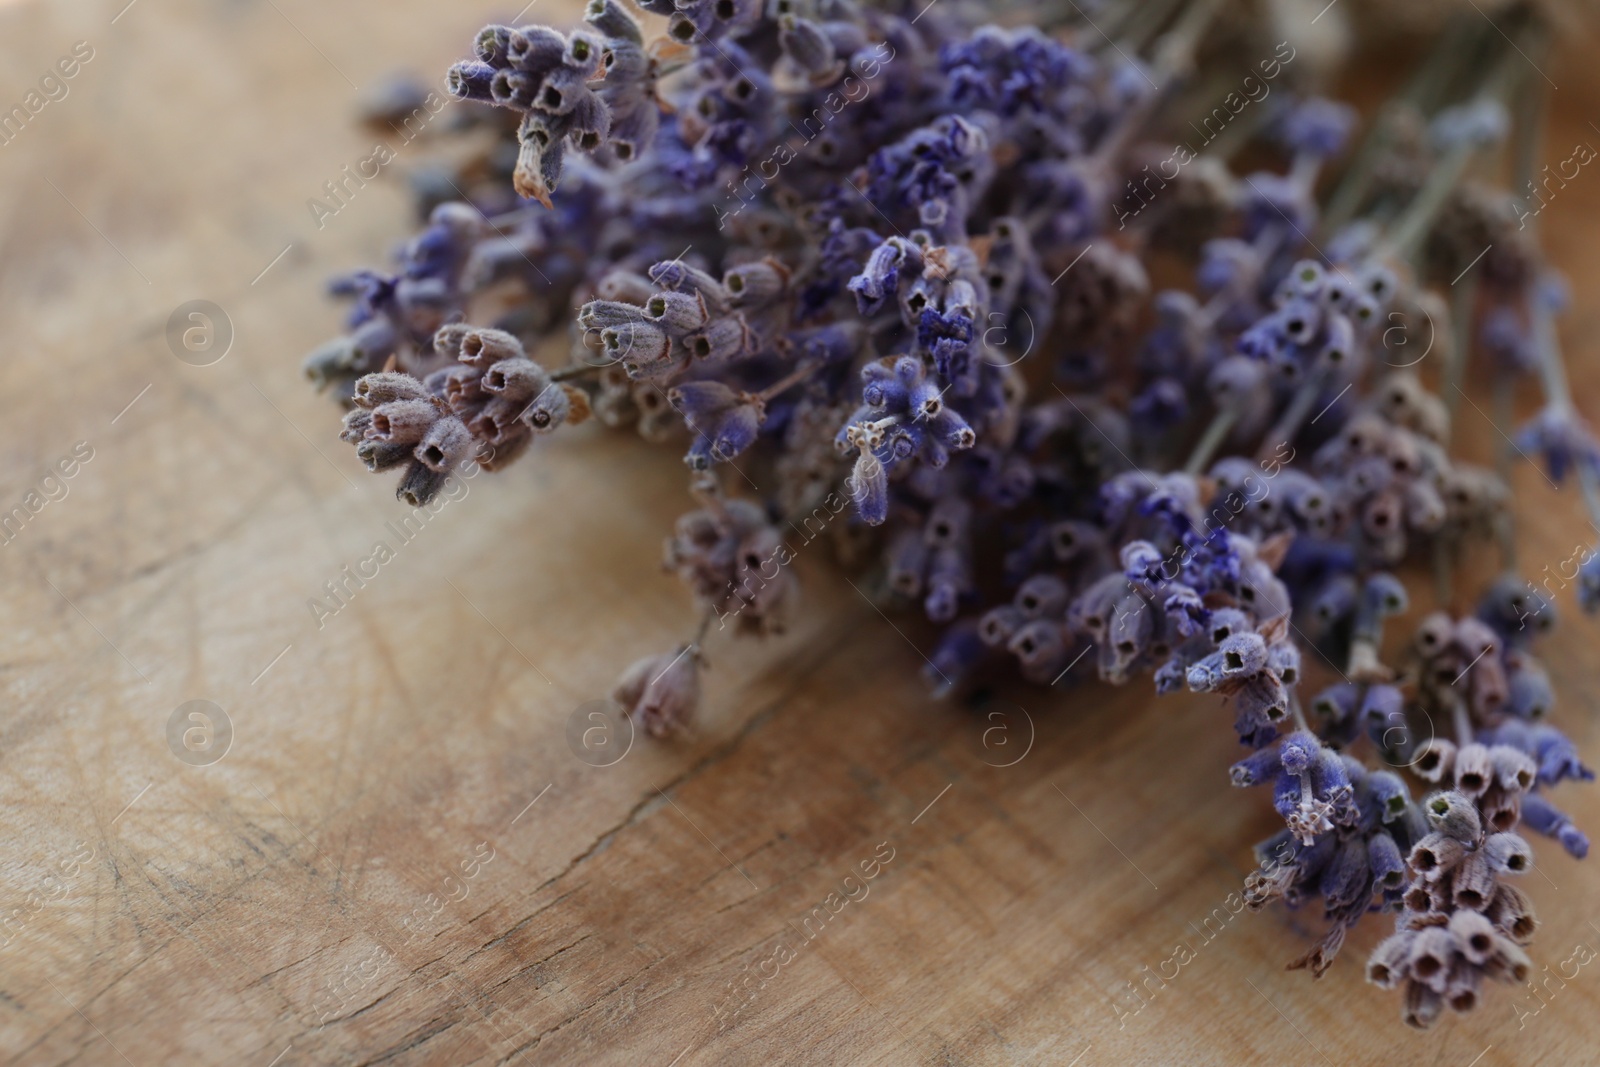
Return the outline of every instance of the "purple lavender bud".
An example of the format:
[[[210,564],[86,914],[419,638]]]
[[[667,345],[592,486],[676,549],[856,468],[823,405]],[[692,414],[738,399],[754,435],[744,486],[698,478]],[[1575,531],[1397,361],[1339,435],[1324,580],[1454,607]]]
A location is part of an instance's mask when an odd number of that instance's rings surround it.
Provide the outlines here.
[[[1532,757],[1512,745],[1496,744],[1488,749],[1490,763],[1493,769],[1494,780],[1503,792],[1513,796],[1525,793],[1533,787],[1538,775],[1538,766]]]
[[[642,42],[637,42],[620,38],[611,38],[607,42],[601,64],[605,80],[602,92],[609,104],[625,96],[638,100],[645,92],[652,61]]]
[[[717,427],[713,448],[714,457],[724,461],[742,453],[754,443],[760,427],[765,417],[763,406],[758,403],[743,403],[727,412]]]
[[[924,380],[910,389],[906,403],[908,412],[912,414],[913,418],[931,420],[937,418],[944,409],[942,390],[936,381]]]
[[[1141,427],[1156,431],[1164,431],[1179,425],[1190,415],[1190,404],[1188,394],[1181,383],[1173,378],[1163,377],[1154,381],[1129,403],[1129,417]]]
[[[539,91],[539,82],[536,76],[518,69],[507,68],[496,70],[489,83],[491,102],[498,106],[526,111],[532,106]]]
[[[1275,724],[1283,720],[1288,714],[1288,695],[1281,681],[1273,674],[1264,671],[1247,677],[1234,697],[1240,714],[1262,719]]]
[[[1220,659],[1220,675],[1227,680],[1239,679],[1264,671],[1267,661],[1267,650],[1264,638],[1253,632],[1242,632],[1231,635],[1220,644],[1216,654]]]
[[[699,699],[699,653],[692,645],[675,651],[638,660],[622,673],[611,695],[653,736],[665,737],[688,723],[696,710]]]
[[[481,385],[485,392],[502,396],[510,402],[523,402],[537,395],[551,384],[550,376],[541,366],[523,356],[499,361],[488,368],[482,378]]]
[[[958,495],[950,494],[940,498],[931,509],[924,527],[924,535],[930,547],[961,547],[968,539],[973,512],[971,503]]]
[[[863,520],[870,525],[880,525],[886,520],[888,511],[888,485],[887,472],[883,464],[869,452],[864,451],[858,456],[849,481],[849,486],[854,503]]]
[[[513,335],[500,329],[472,329],[463,335],[459,350],[460,361],[483,371],[502,360],[526,357],[521,342]]]
[[[936,699],[944,696],[970,679],[988,657],[988,650],[984,642],[978,639],[975,625],[970,619],[957,622],[946,629],[922,669],[923,676],[933,688],[933,694]]]
[[[1297,775],[1304,771],[1309,771],[1320,755],[1323,746],[1313,733],[1304,730],[1294,732],[1286,736],[1280,750],[1280,756],[1285,771],[1291,775]]]
[[[847,287],[857,298],[858,311],[864,317],[875,316],[897,294],[900,267],[907,260],[906,243],[889,239],[873,250],[861,272],[848,282]]]
[[[1510,305],[1498,304],[1489,309],[1483,316],[1479,334],[1480,343],[1500,367],[1510,372],[1526,372],[1537,367],[1539,356],[1528,329],[1517,309]]]
[[[1071,591],[1067,583],[1055,575],[1046,573],[1031,576],[1020,585],[1012,603],[1028,618],[1051,617],[1060,618],[1071,599]]]
[[[1120,553],[1120,560],[1124,571],[1130,582],[1150,587],[1161,585],[1164,555],[1156,546],[1147,541],[1137,540],[1125,543]]]
[[[568,115],[578,108],[581,101],[599,102],[587,85],[587,74],[568,64],[548,72],[531,100],[531,105],[541,111],[560,116]]]
[[[729,362],[747,353],[751,348],[751,336],[744,320],[736,315],[712,320],[704,329],[689,334],[682,339],[686,348],[695,360],[711,365]]]
[[[920,530],[912,525],[900,530],[892,537],[885,553],[887,575],[890,586],[903,596],[916,597],[921,591],[928,554],[924,539]],[[988,641],[987,632],[980,623],[979,633]],[[993,611],[983,618],[988,619]]]
[[[1211,615],[1197,591],[1186,585],[1174,583],[1165,587],[1166,598],[1163,602],[1163,612],[1169,626],[1180,637],[1186,638],[1203,631]]]
[[[642,307],[633,304],[612,300],[595,300],[584,304],[578,313],[578,323],[586,329],[599,330],[619,327],[635,323],[646,323],[651,321]]]
[[[1256,360],[1239,356],[1230,356],[1218,363],[1207,378],[1206,387],[1214,403],[1220,408],[1242,410],[1264,398],[1267,384],[1266,372],[1262,363]]]
[[[562,57],[563,69],[552,73],[574,72],[581,78],[585,80],[594,76],[599,72],[605,49],[605,43],[602,38],[582,29],[571,32]]]
[[[1116,604],[1129,588],[1126,578],[1121,573],[1111,573],[1097,580],[1075,599],[1068,610],[1068,622],[1072,629],[1096,642],[1104,642]]]
[[[747,308],[760,308],[769,305],[782,297],[787,287],[790,275],[789,270],[777,260],[770,258],[756,262],[745,263],[724,273],[723,286],[733,306]]]
[[[1336,313],[1327,315],[1324,337],[1317,361],[1324,367],[1331,370],[1349,364],[1356,354],[1356,337],[1354,328],[1349,319]]]
[[[479,61],[496,68],[505,66],[509,62],[507,52],[512,31],[510,27],[498,25],[488,25],[481,30],[475,39],[474,46],[474,54]]]
[[[1154,628],[1154,612],[1150,611],[1148,601],[1138,593],[1130,591],[1116,603],[1108,634],[1108,642],[1123,664],[1130,663],[1149,644]]]
[[[1295,105],[1283,120],[1280,136],[1285,146],[1293,152],[1324,158],[1335,156],[1340,152],[1356,120],[1356,111],[1347,105],[1323,98],[1310,98]]]
[[[1273,802],[1274,810],[1286,820],[1300,808],[1302,797],[1302,787],[1300,779],[1295,772],[1278,774],[1274,780],[1274,795]]]
[[[412,461],[396,490],[396,498],[412,508],[422,507],[431,502],[444,485],[448,475],[444,473],[435,471],[418,461]]]
[[[557,31],[545,26],[525,26],[512,31],[508,38],[506,59],[513,66],[523,71],[536,75],[542,75],[561,63],[567,49],[567,39]]]
[[[1355,610],[1358,589],[1354,578],[1346,574],[1339,574],[1332,577],[1319,589],[1308,605],[1311,614],[1325,627],[1330,627],[1349,617]]]
[[[387,443],[411,445],[421,441],[428,430],[440,416],[439,410],[431,399],[394,400],[377,406],[372,410],[372,422],[367,433],[371,439]]]
[[[627,323],[618,327],[602,329],[600,336],[603,350],[611,360],[622,364],[630,378],[651,378],[665,373],[677,364],[679,357],[670,338],[662,330],[650,323]]]
[[[654,99],[641,92],[631,92],[622,95],[608,96],[606,101],[611,113],[610,145],[618,160],[625,163],[638,159],[655,140],[661,121],[660,111]]]
[[[1236,710],[1234,728],[1241,744],[1252,749],[1259,749],[1270,745],[1278,739],[1277,726],[1258,711],[1254,713],[1247,713],[1244,707],[1236,702]]]
[[[606,38],[620,39],[639,44],[643,43],[642,29],[631,13],[617,0],[589,0],[585,8],[584,19]]]
[[[1319,752],[1316,761],[1311,767],[1311,777],[1314,790],[1318,796],[1336,803],[1347,802],[1354,792],[1350,768],[1342,754],[1330,747],[1322,747]]]
[[[1007,645],[1007,650],[1017,657],[1024,667],[1046,666],[1064,662],[1068,645],[1067,636],[1060,622],[1045,619],[1037,619],[1027,623],[1017,630]]]
[[[1228,290],[1243,289],[1251,285],[1262,270],[1262,256],[1254,247],[1235,238],[1218,238],[1206,242],[1202,249],[1201,261],[1196,273],[1197,282],[1201,291],[1207,294],[1215,294]]]
[[[1285,640],[1272,645],[1268,649],[1267,668],[1277,675],[1286,686],[1293,686],[1299,681],[1301,670],[1301,654],[1297,645],[1291,641]]]
[[[1575,746],[1561,731],[1551,725],[1539,725],[1532,728],[1530,734],[1534,748],[1532,754],[1539,762],[1539,781],[1547,785],[1553,785],[1564,779],[1594,780],[1594,772],[1582,764]]]
[[[1324,307],[1330,311],[1335,311],[1346,315],[1361,295],[1357,285],[1341,271],[1328,276],[1321,292],[1321,299]]]
[[[952,450],[962,450],[972,448],[976,443],[977,437],[975,432],[963,416],[950,406],[943,406],[936,417],[929,419],[930,430],[944,446]]]
[[[1368,578],[1362,590],[1362,607],[1373,619],[1404,613],[1408,603],[1408,597],[1404,586],[1392,573],[1378,572]]]
[[[1332,860],[1322,873],[1317,889],[1330,910],[1341,908],[1360,901],[1364,903],[1366,897],[1370,896],[1372,872],[1369,865],[1367,844],[1360,837],[1350,836],[1340,842]]]
[[[567,387],[551,384],[540,391],[521,413],[520,420],[535,434],[547,434],[568,421],[572,414],[572,399]]]
[[[1221,608],[1212,612],[1209,627],[1209,635],[1213,644],[1219,645],[1233,635],[1254,631],[1254,622],[1249,615],[1234,608]]]
[[[739,403],[741,394],[721,382],[708,380],[681,383],[669,390],[668,395],[671,402],[692,424],[712,421]]]
[[[1399,889],[1403,884],[1407,873],[1404,856],[1395,840],[1388,832],[1380,830],[1367,839],[1366,844],[1368,865],[1375,885],[1384,890]]]
[[[1380,810],[1380,820],[1385,823],[1391,823],[1401,818],[1410,804],[1410,794],[1404,780],[1392,771],[1379,769],[1369,772],[1367,779],[1367,791],[1373,802]]]
[[[1508,690],[1507,710],[1519,718],[1527,720],[1541,719],[1548,713],[1554,703],[1553,689],[1548,675],[1543,668],[1526,656],[1519,656],[1507,674]]]
[[[1006,644],[1020,627],[1030,620],[1012,605],[1003,605],[994,608],[984,614],[979,623],[979,636],[989,647],[1000,647]],[[919,546],[923,543],[919,534],[915,538]],[[917,595],[914,590],[907,595]],[[918,580],[920,588],[920,572]]]
[[[1531,849],[1523,838],[1513,833],[1496,833],[1488,836],[1482,846],[1492,870],[1510,873],[1524,873],[1533,867],[1533,858]]]
[[[471,455],[476,443],[467,426],[458,417],[446,416],[435,421],[415,447],[413,453],[416,459],[434,472],[447,473],[455,469]]]
[[[447,89],[455,98],[487,104],[496,103],[491,87],[498,68],[482,61],[463,61],[455,64],[449,69],[446,82]]]
[[[1105,533],[1101,528],[1093,524],[1076,520],[1068,520],[1051,525],[1050,532],[1051,547],[1056,559],[1064,563],[1075,561],[1103,550],[1105,546]]]
[[[1264,748],[1233,764],[1229,771],[1231,784],[1237,787],[1248,787],[1263,784],[1270,780],[1275,780],[1281,767],[1281,763],[1278,750],[1274,748]]]
[[[1157,695],[1165,695],[1181,691],[1186,683],[1187,667],[1181,656],[1173,656],[1164,662],[1154,673],[1153,678]]]
[[[383,441],[367,438],[358,444],[356,450],[358,459],[372,472],[382,472],[409,461],[413,458],[413,446],[401,443]]]
[[[367,431],[370,427],[372,417],[370,411],[358,407],[347,412],[343,418],[340,439],[348,443],[356,444],[365,439]]]
[[[1463,793],[1451,790],[1435,792],[1424,800],[1423,809],[1430,829],[1466,843],[1476,842],[1482,830],[1482,826],[1477,806],[1472,799]]]
[[[423,383],[411,375],[399,372],[378,372],[358,378],[353,386],[352,401],[360,407],[368,409],[397,400],[425,400],[430,395]]]
[[[356,357],[350,337],[338,337],[320,346],[308,355],[303,362],[302,371],[315,389],[319,392],[338,382],[347,381],[349,374],[362,369],[363,361]]]
[[[730,307],[731,294],[724,284],[706,272],[690,265],[680,258],[655,264],[648,271],[649,278],[662,288],[682,293],[697,294],[702,297],[709,312],[714,315],[725,313]]]
[[[1397,726],[1403,728],[1406,721],[1404,715],[1404,697],[1402,691],[1396,686],[1384,684],[1372,684],[1367,687],[1360,706],[1360,714],[1363,720],[1367,721],[1370,729],[1380,722],[1386,728]]]
[[[1523,824],[1535,832],[1555,839],[1576,859],[1585,859],[1589,846],[1588,839],[1571,821],[1569,816],[1549,804],[1541,794],[1533,793],[1524,797],[1521,811]]]
[[[1319,692],[1311,701],[1311,712],[1333,724],[1345,722],[1356,712],[1356,704],[1361,688],[1353,683],[1345,682],[1331,685]]]
[[[1211,692],[1217,690],[1223,683],[1220,654],[1214,653],[1188,666],[1186,673],[1186,683],[1192,692]]]
[[[803,359],[830,365],[846,363],[854,359],[860,348],[863,336],[862,330],[856,323],[842,322],[790,335],[790,340],[795,343]]]
[[[906,383],[893,367],[882,362],[873,362],[864,367],[861,372],[863,381],[862,401],[865,406],[881,411],[903,410],[908,402],[910,390]]]
[[[1303,347],[1309,345],[1317,335],[1322,325],[1321,307],[1315,301],[1301,297],[1292,297],[1278,312],[1283,337],[1292,344]]]
[[[779,17],[779,43],[784,52],[803,70],[812,75],[821,75],[833,69],[839,61],[832,42],[821,26],[811,20],[788,14]]]
[[[652,297],[645,306],[645,314],[673,338],[680,338],[699,329],[708,322],[709,316],[704,299],[698,294],[675,292],[663,292]]]

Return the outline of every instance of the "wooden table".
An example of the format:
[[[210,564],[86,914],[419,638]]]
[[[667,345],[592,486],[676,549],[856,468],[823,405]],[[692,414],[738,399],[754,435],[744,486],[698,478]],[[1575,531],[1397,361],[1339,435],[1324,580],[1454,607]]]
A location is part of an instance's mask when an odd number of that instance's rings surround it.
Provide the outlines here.
[[[1440,1064],[1595,1063],[1600,974],[1587,967],[1518,1028],[1519,989],[1495,988],[1484,1010],[1419,1037],[1399,1025],[1396,999],[1362,984],[1361,963],[1388,920],[1368,922],[1323,982],[1281,968],[1320,926],[1312,914],[1231,915],[1224,904],[1250,865],[1246,846],[1274,829],[1264,796],[1231,790],[1222,769],[1237,755],[1226,714],[1204,697],[1149,698],[1146,689],[1008,690],[994,720],[928,700],[916,677],[927,630],[883,617],[815,552],[800,554],[808,608],[794,633],[735,655],[713,637],[705,714],[689,739],[636,745],[614,766],[588,766],[566,744],[569,720],[631,659],[680,641],[691,619],[680,587],[655,567],[663,530],[686,503],[677,458],[592,427],[559,438],[504,474],[479,479],[402,544],[389,478],[370,478],[333,435],[337,413],[299,378],[298,358],[337,328],[319,282],[334,271],[383,261],[409,210],[397,176],[429,153],[419,140],[319,229],[305,203],[383,137],[351,122],[354,97],[400,62],[440,73],[480,25],[479,5],[257,3],[67,2],[0,5],[6,107],[84,40],[94,55],[0,154],[3,447],[0,511],[40,503],[4,542],[0,894],[0,1052],[17,1063],[171,1065],[619,1063]],[[1598,411],[1595,286],[1600,178],[1584,171],[1542,220],[1580,296],[1565,326],[1582,397]],[[1600,946],[1600,880],[1542,840],[1531,886],[1546,923],[1533,955],[1554,967],[1581,941]],[[1570,612],[1547,651],[1567,726],[1594,759],[1596,623]],[[1528,571],[1592,540],[1571,495],[1558,497],[1524,464],[1516,474]],[[200,298],[222,307],[234,335],[225,359],[200,367],[176,359],[166,337],[172,310]],[[1592,70],[1559,64],[1554,160],[1600,111]],[[307,603],[384,540],[396,555],[333,616],[318,619]],[[1119,1014],[1181,940],[1195,955],[1137,1014]],[[1557,799],[1600,831],[1597,791],[1563,788]],[[1481,458],[1497,441],[1470,406],[1462,435]]]

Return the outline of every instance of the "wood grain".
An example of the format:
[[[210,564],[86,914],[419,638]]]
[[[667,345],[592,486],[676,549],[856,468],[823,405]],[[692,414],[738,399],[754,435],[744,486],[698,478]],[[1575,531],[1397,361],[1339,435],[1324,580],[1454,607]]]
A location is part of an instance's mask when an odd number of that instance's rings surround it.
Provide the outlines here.
[[[1263,797],[1230,790],[1222,770],[1236,753],[1225,714],[1207,700],[1101,689],[1007,691],[994,721],[927,699],[915,676],[927,630],[886,620],[811,549],[798,560],[809,603],[796,632],[735,656],[713,643],[704,720],[679,744],[638,744],[610,768],[580,763],[564,742],[569,717],[628,660],[680,640],[688,614],[680,588],[655,568],[661,530],[685,505],[678,461],[592,427],[563,437],[503,475],[477,479],[404,545],[385,526],[401,517],[389,489],[333,439],[335,413],[298,378],[297,359],[336,327],[315,289],[333,271],[381,261],[408,210],[397,176],[429,151],[421,140],[319,230],[304,202],[375,143],[349,119],[356,94],[399,60],[440,72],[482,20],[476,5],[139,2],[65,2],[0,8],[1,103],[20,99],[80,39],[95,56],[0,155],[1,513],[21,502],[80,441],[94,454],[0,550],[4,576],[0,774],[1,1054],[21,1064],[225,1065],[591,1063],[1308,1064],[1577,1064],[1598,1062],[1600,974],[1585,968],[1519,1029],[1513,988],[1424,1038],[1401,1028],[1394,999],[1361,983],[1359,963],[1385,924],[1369,922],[1322,983],[1280,969],[1319,925],[1310,914],[1227,915],[1254,841],[1273,828]],[[1600,179],[1586,171],[1545,213],[1550,248],[1581,294],[1565,325],[1581,400],[1600,411],[1596,344]],[[1535,961],[1558,965],[1579,941],[1600,946],[1600,882],[1543,842],[1531,888],[1545,919]],[[1595,622],[1571,618],[1547,648],[1566,723],[1591,758],[1596,751]],[[1593,540],[1575,505],[1522,465],[1520,547],[1529,572]],[[205,368],[179,362],[164,337],[171,310],[194,298],[220,304],[236,332],[226,359]],[[168,718],[191,699],[222,707],[235,735],[219,763],[188,766],[167,745]],[[1592,70],[1557,63],[1555,160],[1600,111]],[[321,627],[305,603],[385,539],[396,556]],[[1116,1007],[1183,940],[1195,957],[1134,1016]],[[1595,790],[1564,789],[1558,799],[1591,829],[1600,826]],[[1462,437],[1480,459],[1497,445],[1491,428],[1467,407]],[[543,3],[535,16],[559,19],[576,5]]]

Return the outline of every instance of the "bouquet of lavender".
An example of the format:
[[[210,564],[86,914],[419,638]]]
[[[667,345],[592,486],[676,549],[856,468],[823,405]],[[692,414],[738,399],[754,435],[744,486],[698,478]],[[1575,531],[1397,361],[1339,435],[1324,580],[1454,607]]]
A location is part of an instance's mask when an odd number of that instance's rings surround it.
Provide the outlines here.
[[[1575,478],[1600,520],[1600,448],[1570,403],[1553,324],[1567,297],[1540,255],[1530,225],[1553,186],[1534,169],[1548,13],[1518,4],[1448,20],[1410,83],[1350,147],[1356,112],[1320,96],[1291,35],[1280,41],[1210,0],[1053,4],[1007,14],[1027,26],[1003,28],[965,0],[643,0],[639,18],[616,0],[590,0],[583,29],[487,26],[448,76],[452,94],[479,106],[480,149],[417,183],[428,222],[390,273],[361,272],[335,284],[354,304],[347,333],[310,356],[307,374],[347,405],[342,436],[373,471],[398,470],[402,501],[425,505],[462,466],[507,467],[539,438],[592,419],[683,450],[695,504],[666,539],[666,565],[687,583],[702,615],[693,639],[624,670],[614,695],[652,735],[666,735],[693,714],[708,631],[781,632],[798,599],[784,527],[828,536],[889,606],[920,612],[943,631],[925,672],[939,694],[963,690],[1007,667],[1042,685],[1091,670],[1115,685],[1149,673],[1157,692],[1216,692],[1230,703],[1245,756],[1229,771],[1236,786],[1268,785],[1285,829],[1258,847],[1248,904],[1322,905],[1328,932],[1291,965],[1322,975],[1362,916],[1389,911],[1396,929],[1367,963],[1372,983],[1401,990],[1410,1025],[1476,1006],[1484,978],[1524,981],[1535,913],[1516,882],[1533,864],[1525,828],[1582,857],[1589,842],[1548,797],[1560,781],[1594,777],[1549,716],[1552,687],[1529,646],[1554,623],[1553,591],[1516,577],[1506,473],[1454,460],[1448,449],[1468,371],[1494,381],[1494,423],[1517,453],[1542,457],[1554,482]],[[1414,595],[1393,571],[1431,564],[1437,605],[1406,644],[1383,638]],[[1503,571],[1464,608],[1454,581],[1466,547],[1497,542]],[[1510,395],[1524,377],[1537,379],[1546,405],[1528,426],[1509,426]],[[1589,552],[1573,574],[1584,608],[1600,606],[1600,562]],[[1482,180],[1503,154],[1516,177],[1511,193]]]

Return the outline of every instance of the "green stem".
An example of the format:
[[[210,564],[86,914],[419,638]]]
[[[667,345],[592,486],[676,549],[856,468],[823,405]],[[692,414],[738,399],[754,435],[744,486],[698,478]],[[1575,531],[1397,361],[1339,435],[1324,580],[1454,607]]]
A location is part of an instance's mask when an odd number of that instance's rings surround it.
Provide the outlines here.
[[[1451,346],[1445,363],[1443,390],[1447,414],[1446,438],[1444,444],[1448,447],[1456,423],[1463,382],[1472,344],[1472,318],[1477,292],[1477,275],[1473,274],[1458,281],[1451,294]]]
[[[1425,185],[1392,226],[1378,249],[1379,258],[1392,257],[1412,262],[1439,211],[1446,203],[1465,173],[1467,166],[1481,146],[1467,142],[1456,146],[1434,166]],[[1522,46],[1511,41],[1513,47],[1502,53],[1498,62],[1474,98],[1475,102],[1500,100],[1516,88],[1526,66],[1520,54]],[[1519,34],[1525,43],[1535,48],[1542,37],[1542,28],[1536,23],[1529,23]]]
[[[1237,410],[1230,407],[1218,410],[1195,446],[1184,466],[1184,472],[1192,475],[1200,473],[1209,463],[1213,454],[1231,431],[1237,418]]]
[[[1464,174],[1467,165],[1480,146],[1464,143],[1453,148],[1431,171],[1426,184],[1391,228],[1379,251],[1379,258],[1391,257],[1405,261],[1413,261],[1436,216],[1445,204]]]
[[[1451,602],[1453,570],[1452,563],[1455,545],[1454,539],[1449,532],[1442,530],[1433,539],[1431,561],[1436,607],[1442,610],[1448,610]]]
[[[802,365],[788,375],[759,391],[756,395],[764,402],[770,400],[792,386],[809,377],[822,367],[821,363],[808,362]]]
[[[599,372],[603,367],[598,365],[577,364],[550,373],[551,381],[558,383],[578,378],[587,374]]]
[[[1118,34],[1122,48],[1131,53],[1136,53],[1147,45],[1151,39],[1168,20],[1178,5],[1179,0],[1146,0],[1136,6],[1135,14],[1127,20]]]
[[[1403,115],[1415,109],[1427,110],[1442,89],[1453,79],[1468,45],[1481,28],[1458,18],[1448,26],[1401,94],[1380,111],[1331,197],[1324,218],[1324,227],[1327,232],[1336,231],[1352,218],[1365,199],[1375,165],[1391,145],[1395,127]]]
[[[1300,430],[1305,418],[1310,414],[1311,408],[1324,386],[1328,376],[1322,371],[1313,370],[1295,392],[1283,414],[1263,439],[1262,450],[1257,456],[1266,457],[1269,445],[1275,451],[1283,444],[1288,444]]]

